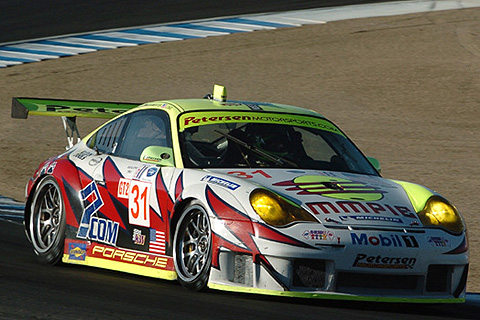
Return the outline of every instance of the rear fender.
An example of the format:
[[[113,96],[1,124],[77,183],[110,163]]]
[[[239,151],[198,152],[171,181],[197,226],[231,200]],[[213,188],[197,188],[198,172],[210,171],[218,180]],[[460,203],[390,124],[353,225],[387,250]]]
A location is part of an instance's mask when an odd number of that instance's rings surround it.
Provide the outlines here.
[[[79,220],[84,210],[83,202],[80,195],[80,191],[82,188],[78,170],[72,161],[68,160],[65,156],[59,159],[54,158],[43,163],[39,170],[37,171],[36,176],[31,184],[30,182],[27,190],[28,194],[25,207],[24,226],[28,239],[28,221],[30,220],[31,212],[31,202],[39,184],[45,177],[50,176],[56,180],[60,188],[62,195],[66,217],[66,225],[67,223],[66,234],[66,238],[75,238],[79,224]]]

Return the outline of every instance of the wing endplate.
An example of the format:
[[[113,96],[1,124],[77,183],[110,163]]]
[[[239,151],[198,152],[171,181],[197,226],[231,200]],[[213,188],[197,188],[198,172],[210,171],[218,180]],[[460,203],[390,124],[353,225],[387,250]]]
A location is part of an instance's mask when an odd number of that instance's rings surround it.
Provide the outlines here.
[[[110,119],[141,104],[135,103],[98,102],[94,101],[66,100],[32,98],[26,98],[14,97],[12,100],[11,118],[26,119],[30,113],[32,115],[55,116],[74,117],[97,118]]]

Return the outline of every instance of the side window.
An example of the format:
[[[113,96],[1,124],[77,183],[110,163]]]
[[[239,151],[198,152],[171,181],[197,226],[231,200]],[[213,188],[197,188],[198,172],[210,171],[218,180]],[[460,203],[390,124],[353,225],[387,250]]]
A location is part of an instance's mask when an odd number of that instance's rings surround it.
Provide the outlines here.
[[[131,118],[125,133],[123,141],[119,147],[117,154],[122,157],[130,159],[139,160],[142,152],[147,146],[157,146],[172,147],[171,137],[171,133],[168,115],[164,111],[160,110],[151,109],[149,110],[143,110],[132,113]]]
[[[101,128],[91,137],[87,143],[88,147],[95,149],[95,148],[101,153],[111,154],[115,153],[121,139],[121,135],[124,128],[128,120],[128,116],[123,116],[109,123]]]

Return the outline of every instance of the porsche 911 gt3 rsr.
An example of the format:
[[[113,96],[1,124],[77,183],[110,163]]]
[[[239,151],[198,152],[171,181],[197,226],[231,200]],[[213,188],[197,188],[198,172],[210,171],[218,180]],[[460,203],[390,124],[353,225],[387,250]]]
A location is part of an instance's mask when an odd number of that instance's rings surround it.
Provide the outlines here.
[[[364,156],[344,133],[329,120],[313,111],[282,104],[227,100],[225,88],[215,85],[214,94],[202,99],[169,100],[138,104],[23,98],[13,98],[12,117],[27,118],[28,114],[63,116],[69,144],[67,151],[43,162],[28,183],[25,216],[26,233],[40,261],[48,264],[69,263],[99,267],[170,280],[177,279],[185,287],[195,290],[206,288],[297,297],[402,302],[464,302],[469,259],[465,225],[456,208],[438,193],[416,184],[382,178],[378,161]],[[76,117],[112,118],[81,140],[75,121]]]

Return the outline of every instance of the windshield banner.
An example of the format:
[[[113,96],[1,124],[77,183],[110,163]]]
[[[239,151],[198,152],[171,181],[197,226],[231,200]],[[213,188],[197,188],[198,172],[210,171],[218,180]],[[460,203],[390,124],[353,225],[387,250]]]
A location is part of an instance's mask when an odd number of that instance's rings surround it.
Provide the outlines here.
[[[343,133],[331,123],[325,119],[307,116],[258,112],[231,112],[217,111],[207,112],[203,111],[201,112],[192,112],[181,115],[179,121],[179,128],[180,132],[184,131],[186,128],[203,125],[223,123],[262,123],[281,124],[308,127],[334,132],[343,136]]]

